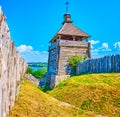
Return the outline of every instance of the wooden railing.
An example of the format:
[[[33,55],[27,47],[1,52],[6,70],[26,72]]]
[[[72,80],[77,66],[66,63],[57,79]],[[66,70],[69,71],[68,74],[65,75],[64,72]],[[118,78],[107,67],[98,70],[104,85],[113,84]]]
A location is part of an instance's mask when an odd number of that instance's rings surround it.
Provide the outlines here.
[[[87,48],[88,46],[88,42],[84,43],[80,41],[70,41],[64,40],[60,40],[59,45],[62,46],[68,46],[79,47],[83,47]]]
[[[88,42],[84,43],[80,41],[76,41],[62,40],[57,40],[57,42],[52,43],[50,47],[49,45],[49,50],[56,48],[59,46],[66,46],[67,47],[68,46],[73,47],[77,47],[86,48],[90,47],[90,43]]]

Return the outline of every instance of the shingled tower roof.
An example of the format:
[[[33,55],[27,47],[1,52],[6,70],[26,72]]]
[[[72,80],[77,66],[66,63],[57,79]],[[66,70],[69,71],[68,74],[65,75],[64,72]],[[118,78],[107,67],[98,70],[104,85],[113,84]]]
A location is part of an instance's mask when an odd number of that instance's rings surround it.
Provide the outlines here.
[[[71,23],[64,23],[64,24],[60,30],[59,30],[57,34],[62,35],[68,35],[81,36],[89,37],[89,35],[81,30],[82,29],[77,28],[76,26]]]
[[[89,35],[74,25],[73,25],[71,20],[71,16],[68,12],[68,8],[66,11],[66,14],[64,14],[64,20],[62,24],[63,24],[63,25],[56,34],[51,40],[50,42],[54,42],[59,36],[73,36],[82,37],[82,40],[86,39],[90,37],[90,35]]]

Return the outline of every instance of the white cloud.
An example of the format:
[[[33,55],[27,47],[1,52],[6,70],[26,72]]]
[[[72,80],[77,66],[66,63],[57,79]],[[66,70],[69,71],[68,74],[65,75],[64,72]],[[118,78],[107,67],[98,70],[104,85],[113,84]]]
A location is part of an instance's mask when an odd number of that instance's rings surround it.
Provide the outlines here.
[[[88,42],[92,42],[90,43],[93,44],[93,45],[99,43],[101,41],[96,40],[98,41],[92,40]]]
[[[109,47],[108,48],[108,43],[103,43],[101,48],[108,49]]]
[[[118,48],[120,51],[120,42],[116,42],[114,45],[114,48]]]
[[[95,49],[91,50],[91,51],[93,58],[94,56],[98,56],[99,52],[99,49]]]
[[[93,56],[104,55],[102,54],[107,54],[108,52],[112,51],[109,47],[108,43],[102,43],[101,47],[100,47],[93,49],[93,47],[91,51]],[[107,52],[107,53],[106,53],[106,52]]]
[[[93,45],[98,44],[100,41],[99,40],[95,41],[96,40],[91,40],[89,41],[91,44],[91,48],[93,49],[94,48]]]
[[[108,43],[103,43],[101,49],[100,47],[100,51],[111,51],[111,50],[108,45]]]
[[[20,53],[32,51],[33,50],[32,46],[23,45],[19,45],[21,46],[17,47],[17,49]]]
[[[98,53],[99,51],[99,49],[96,49],[92,50],[92,53]]]
[[[21,46],[17,47],[17,49],[20,53],[23,58],[28,62],[47,62],[48,58],[48,52],[46,51],[39,52],[39,51],[34,50],[32,46],[23,45],[19,45]]]

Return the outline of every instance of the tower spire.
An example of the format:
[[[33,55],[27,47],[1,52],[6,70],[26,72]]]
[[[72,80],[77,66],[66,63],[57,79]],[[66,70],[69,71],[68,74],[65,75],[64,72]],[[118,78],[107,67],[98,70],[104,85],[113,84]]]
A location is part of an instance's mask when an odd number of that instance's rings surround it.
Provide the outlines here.
[[[69,14],[68,9],[69,2],[66,2],[66,13],[64,15],[64,20],[62,24],[67,23],[72,23],[71,19],[71,15]]]
[[[66,14],[68,14],[68,8],[69,2],[66,2]]]

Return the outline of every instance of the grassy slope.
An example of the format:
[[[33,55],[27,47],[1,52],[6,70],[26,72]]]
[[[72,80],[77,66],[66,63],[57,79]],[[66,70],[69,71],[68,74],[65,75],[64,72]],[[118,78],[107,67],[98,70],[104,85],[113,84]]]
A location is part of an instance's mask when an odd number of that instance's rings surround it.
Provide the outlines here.
[[[65,103],[61,102],[57,100],[56,100],[48,95],[39,90],[36,86],[26,80],[24,80],[21,85],[21,88],[20,93],[18,97],[18,99],[15,103],[15,105],[12,110],[12,111],[9,116],[10,117],[80,117],[81,114],[82,116],[83,117],[87,117],[91,115],[91,117],[93,117],[93,115],[87,112],[85,116],[85,112],[77,107],[74,107]]]
[[[93,74],[87,75],[75,76],[70,78],[65,81],[61,82],[56,88],[51,91],[48,92],[50,95],[58,99],[58,100],[66,102],[82,109],[92,111],[98,114],[107,115],[110,117],[120,117],[120,73],[110,73],[108,74]]]

